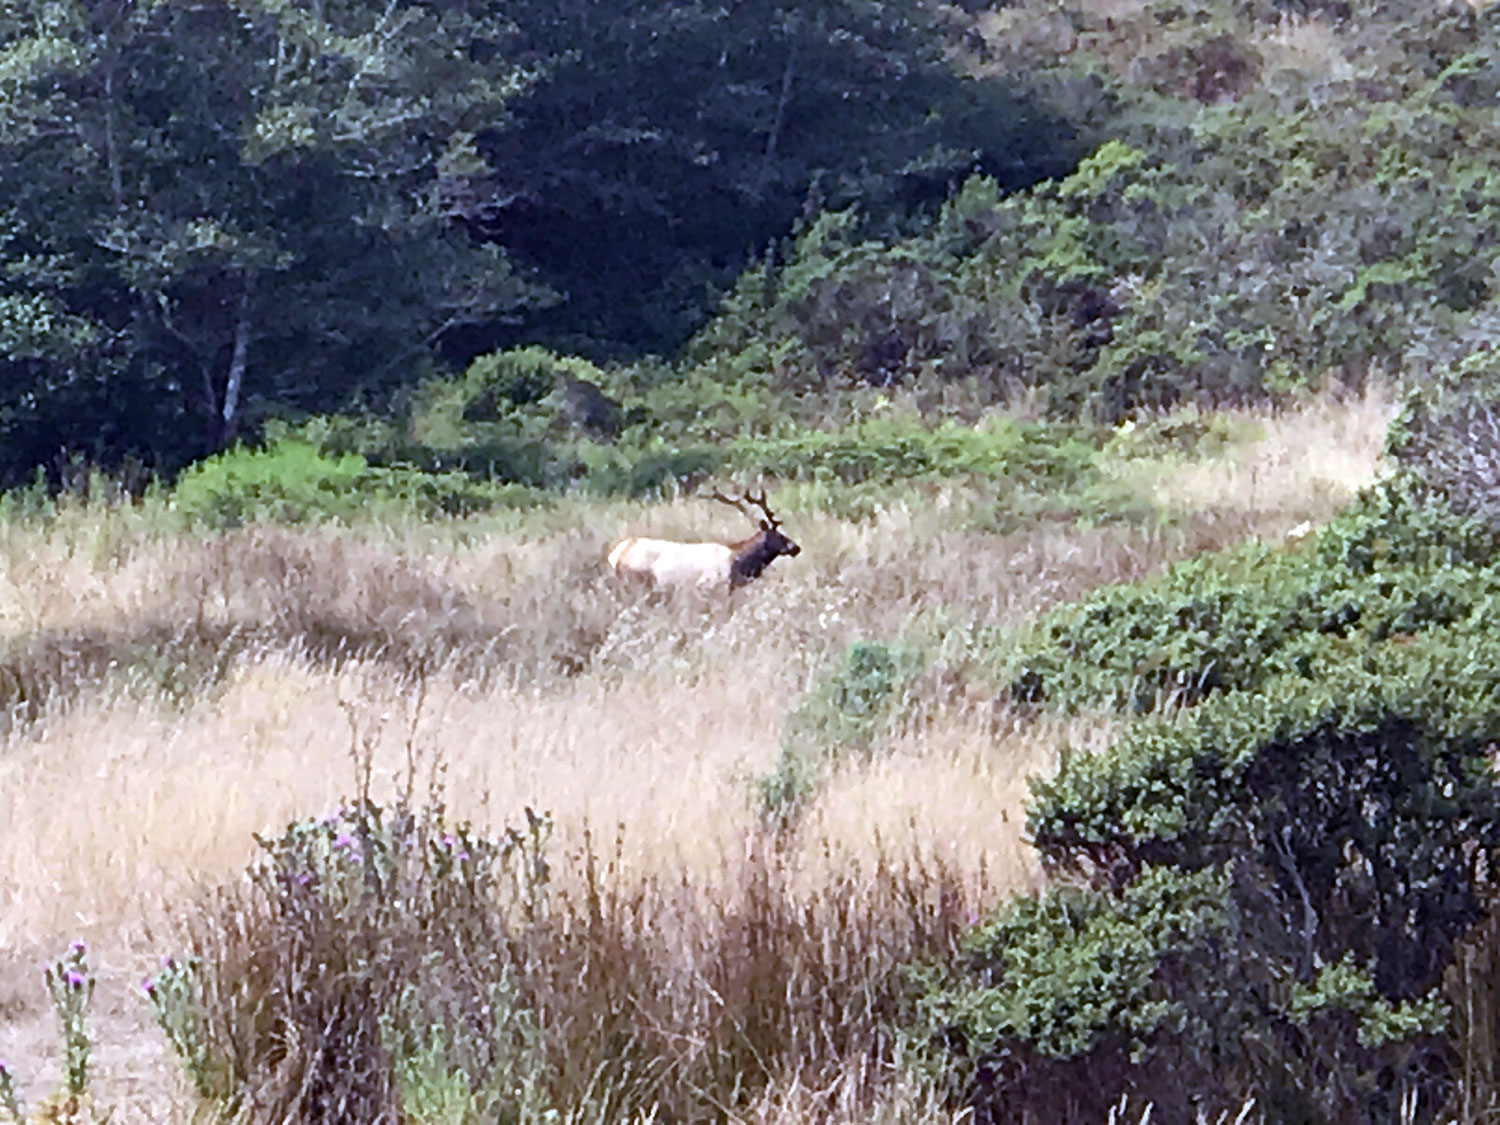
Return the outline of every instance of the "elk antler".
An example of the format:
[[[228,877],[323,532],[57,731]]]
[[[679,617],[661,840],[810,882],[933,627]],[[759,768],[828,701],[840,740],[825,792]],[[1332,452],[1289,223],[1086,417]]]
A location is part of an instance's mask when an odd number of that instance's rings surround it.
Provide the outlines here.
[[[747,509],[746,503],[759,507],[764,514],[766,523],[773,528],[779,526],[779,521],[768,506],[764,488],[757,495],[747,490],[742,497],[737,499],[725,495],[716,487],[707,498],[716,500],[734,507],[754,522],[758,522],[756,516]]]
[[[775,516],[768,504],[765,490],[763,487],[758,496],[746,490],[744,500],[759,507],[764,514],[767,524],[772,528],[779,526],[779,521]]]

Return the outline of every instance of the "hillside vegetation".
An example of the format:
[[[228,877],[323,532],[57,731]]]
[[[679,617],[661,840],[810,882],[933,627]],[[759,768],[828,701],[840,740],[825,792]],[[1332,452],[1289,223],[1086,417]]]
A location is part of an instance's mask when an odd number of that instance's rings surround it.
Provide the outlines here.
[[[1495,359],[1500,18],[1486,5],[1225,0],[643,4],[252,0],[107,5],[19,0],[0,15],[0,1124],[804,1122],[1481,1123],[1500,1109],[1496,612],[1500,610],[1500,363]],[[753,530],[705,492],[760,486],[803,550],[731,595],[628,590],[607,572],[609,544],[632,534],[732,541]]]
[[[697,1118],[735,1089],[740,1113],[767,1118],[939,1114],[923,1082],[886,1071],[888,976],[901,962],[949,949],[972,918],[1040,877],[1021,830],[1027,776],[1050,768],[1061,740],[1103,746],[1118,724],[1102,714],[1035,724],[998,704],[992,637],[1096,586],[1156,574],[1168,561],[1328,516],[1374,469],[1389,404],[1373,396],[1274,416],[1226,416],[1238,440],[1204,454],[1166,442],[1127,460],[1100,453],[1095,472],[1128,476],[1141,503],[1184,470],[1211,470],[1218,490],[1141,519],[994,528],[995,486],[982,479],[892,490],[874,518],[837,517],[788,486],[782,512],[805,549],[731,605],[638,602],[601,580],[608,539],[627,530],[702,532],[733,514],[693,498],[646,506],[594,501],[447,523],[405,519],[288,531],[262,525],[205,537],[181,513],[99,497],[13,511],[5,540],[7,737],[3,755],[6,1021],[0,1051],[28,1099],[48,1092],[56,1047],[34,961],[82,936],[96,977],[91,1089],[125,1121],[186,1115],[195,1099],[172,1078],[138,981],[167,953],[200,958],[210,1047],[242,1061],[212,1081],[280,1121],[299,1085],[247,1035],[251,1010],[309,1034],[328,1010],[271,1015],[284,1003],[334,1003],[367,972],[432,940],[460,941],[466,959],[437,994],[509,982],[524,1051],[514,1059],[542,1105],[584,1118],[667,1111]],[[475,842],[524,823],[524,806],[551,816],[545,851],[544,909],[527,923],[483,921],[484,900],[444,898],[444,938],[384,930],[430,892],[402,882],[368,905],[333,899],[338,961],[280,930],[313,923],[269,885],[234,880],[258,853],[253,834],[350,806],[364,784],[385,805],[403,790],[420,808],[440,799],[449,825],[469,819]],[[859,645],[908,654],[884,682],[854,655]],[[357,813],[300,831],[362,839]],[[360,954],[345,944],[365,924],[382,944]],[[277,846],[276,863],[309,862],[303,844]],[[801,780],[792,794],[764,784],[791,769]],[[341,1061],[337,1073],[362,1074],[367,1058]],[[298,1066],[333,1065],[314,1050]]]

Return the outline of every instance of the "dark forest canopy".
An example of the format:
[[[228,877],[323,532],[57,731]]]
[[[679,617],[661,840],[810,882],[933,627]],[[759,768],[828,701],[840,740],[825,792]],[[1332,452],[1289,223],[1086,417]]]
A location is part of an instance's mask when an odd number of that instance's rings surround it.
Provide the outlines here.
[[[1446,363],[1493,336],[1499,155],[1495,154],[1496,20],[1471,6],[1158,3],[1127,13],[1028,0],[989,10],[906,2],[680,4],[458,0],[100,3],[19,0],[0,11],[0,482],[13,483],[70,455],[111,468],[130,458],[167,473],[275,419],[369,409],[393,419],[418,385],[498,347],[535,343],[602,362],[649,365],[647,384],[682,380],[681,399],[746,378],[801,394],[825,384],[950,379],[1042,386],[1055,409],[1116,413],[1189,393],[1260,394],[1381,363]]]

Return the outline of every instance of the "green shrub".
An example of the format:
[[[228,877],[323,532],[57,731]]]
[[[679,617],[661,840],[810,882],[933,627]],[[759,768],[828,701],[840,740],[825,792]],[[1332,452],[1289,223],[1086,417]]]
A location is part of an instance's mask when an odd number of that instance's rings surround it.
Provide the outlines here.
[[[527,812],[527,826],[497,839],[483,838],[465,825],[448,827],[437,810],[419,813],[402,804],[387,810],[363,800],[322,819],[293,824],[277,838],[259,840],[264,856],[251,868],[249,890],[224,892],[198,926],[195,958],[170,962],[146,986],[161,1025],[209,1111],[230,1115],[253,1106],[258,1119],[310,1121],[383,1120],[523,1123],[546,1120],[542,1033],[515,988],[508,939],[540,919],[545,905],[547,820]]]
[[[846,484],[930,477],[974,476],[1000,478],[1016,486],[1053,491],[1072,485],[1088,474],[1095,449],[1077,429],[998,418],[976,427],[947,421],[930,426],[913,417],[874,418],[836,430],[787,429],[772,435],[739,439],[730,445],[730,462],[735,468],[787,480],[838,481]]]
[[[1224,872],[1211,870],[1185,874],[1165,868],[1145,870],[1137,881],[1116,892],[1065,885],[1018,899],[968,935],[952,964],[922,966],[908,972],[909,1003],[907,1048],[914,1063],[958,1100],[970,1103],[988,1120],[1105,1121],[1124,1087],[1155,1102],[1150,1065],[1160,1057],[1181,1061],[1169,1044],[1190,1008],[1197,1016],[1223,1001],[1225,990],[1217,977],[1231,933]],[[1174,985],[1192,975],[1206,991],[1184,998]],[[1172,1076],[1186,1090],[1205,1076],[1191,1069]]]
[[[1229,1111],[1253,1097],[1283,1119],[1355,1122],[1394,1120],[1405,1097],[1419,1106],[1419,1119],[1435,1120],[1455,1085],[1443,987],[1460,943],[1494,904],[1493,870],[1500,844],[1500,803],[1489,755],[1500,740],[1500,642],[1477,622],[1330,659],[1313,679],[1291,674],[1208,700],[1193,710],[1136,725],[1106,752],[1066,756],[1055,778],[1035,783],[1027,829],[1053,876],[1086,881],[1088,890],[1062,890],[1018,907],[975,935],[965,960],[924,977],[916,1034],[977,1107],[997,1121],[1022,1120],[1037,1097],[1115,1100],[1127,1090],[1148,1095],[1165,1117]],[[1061,1106],[1048,1119],[1081,1119]]]
[[[1495,538],[1476,523],[1422,498],[1403,477],[1370,489],[1352,509],[1321,532],[1315,549],[1287,551],[1254,544],[1176,565],[1160,578],[1137,584],[1105,588],[1047,614],[1004,655],[1011,698],[1066,710],[1098,706],[1144,712],[1165,705],[1191,705],[1219,691],[1254,689],[1280,675],[1316,676],[1327,664],[1413,633],[1488,617],[1500,607],[1500,570],[1487,565]]]
[[[1426,491],[1443,499],[1454,511],[1476,520],[1484,529],[1491,546],[1500,536],[1500,376],[1493,353],[1482,350],[1442,373],[1430,383],[1411,389],[1390,432],[1387,447]]]
[[[169,507],[197,525],[220,530],[258,522],[297,524],[329,519],[350,520],[373,513],[425,518],[442,515],[463,515],[506,503],[528,503],[527,493],[488,486],[459,473],[428,473],[408,468],[373,467],[358,453],[329,454],[304,441],[286,438],[261,451],[240,447],[201,461],[183,472],[165,499]]]

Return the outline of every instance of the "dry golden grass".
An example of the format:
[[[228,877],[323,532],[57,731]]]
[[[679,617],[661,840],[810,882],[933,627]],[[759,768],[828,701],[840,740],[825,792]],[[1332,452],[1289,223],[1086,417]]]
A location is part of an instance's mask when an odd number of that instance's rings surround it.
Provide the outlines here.
[[[1266,538],[1278,538],[1297,522],[1327,520],[1379,472],[1386,428],[1397,409],[1390,395],[1378,386],[1362,394],[1340,399],[1318,398],[1297,409],[1267,418],[1251,409],[1220,412],[1230,431],[1248,434],[1248,438],[1232,442],[1218,455],[1190,458],[1175,457],[1141,458],[1121,467],[1124,475],[1165,511],[1242,520]],[[1190,408],[1178,414],[1193,419],[1199,414]]]
[[[963,680],[973,631],[1017,624],[1102,582],[1131,580],[1189,554],[1328,515],[1373,474],[1390,404],[1378,395],[1241,419],[1260,436],[1217,457],[1126,467],[1140,487],[1182,518],[1162,528],[1045,526],[1004,536],[969,529],[964,492],[900,501],[863,524],[811,512],[787,515],[803,547],[729,604],[631,600],[604,583],[602,557],[610,538],[639,530],[666,534],[736,529],[690,500],[659,506],[568,502],[551,511],[470,522],[296,532],[254,529],[210,541],[156,529],[129,511],[70,510],[49,526],[8,528],[0,535],[0,623],[13,661],[25,662],[30,637],[88,635],[99,653],[144,635],[203,635],[227,650],[226,665],[189,699],[161,690],[161,671],[136,653],[127,668],[53,662],[51,686],[0,742],[0,1051],[32,1094],[56,1080],[57,1052],[36,964],[76,936],[90,941],[100,967],[100,1095],[121,1122],[168,1120],[186,1108],[133,983],[180,935],[179,918],[196,887],[240,872],[253,853],[252,835],[331,808],[355,787],[354,748],[369,754],[378,796],[401,786],[413,759],[440,763],[454,812],[495,830],[527,805],[552,811],[559,894],[576,888],[581,850],[609,841],[611,894],[634,896],[642,926],[677,918],[674,940],[662,945],[658,973],[685,981],[728,956],[716,927],[742,892],[747,864],[772,864],[779,893],[802,900],[837,945],[836,924],[895,908],[883,896],[890,871],[931,863],[951,900],[941,910],[965,914],[1035,883],[1023,837],[1026,778],[1049,768],[1061,741],[1107,740],[1105,724],[1016,725],[990,705],[987,687]],[[769,850],[748,798],[748,781],[775,764],[786,708],[853,639],[923,635],[954,674],[926,685],[918,717],[867,761],[840,769],[814,801],[794,845]],[[828,1049],[774,1082],[743,1111],[749,1121],[947,1120],[941,1109],[891,1075],[874,1069],[867,1052]],[[848,939],[847,958],[895,956],[923,936],[896,928]],[[805,970],[851,980],[864,968],[843,961]],[[688,1019],[686,1000],[664,1003],[662,1019]]]

